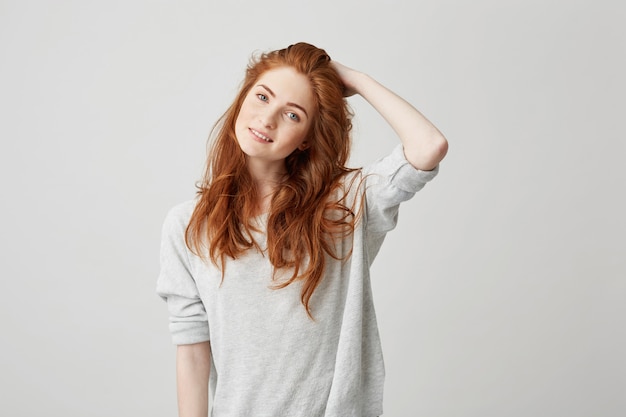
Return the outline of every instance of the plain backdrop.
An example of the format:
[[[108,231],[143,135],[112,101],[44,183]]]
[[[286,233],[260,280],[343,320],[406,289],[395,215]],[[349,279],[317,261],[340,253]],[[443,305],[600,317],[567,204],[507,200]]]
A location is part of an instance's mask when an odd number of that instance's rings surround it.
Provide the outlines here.
[[[250,55],[304,40],[326,49],[333,59],[366,72],[410,101],[444,132],[451,146],[437,178],[401,208],[399,226],[389,235],[373,268],[374,293],[386,362],[385,416],[515,416],[614,417],[626,415],[626,305],[625,180],[626,13],[621,1],[449,1],[167,1],[161,0],[89,1],[0,1],[0,85],[1,295],[0,414],[4,416],[175,416],[174,348],[168,334],[166,305],[155,295],[161,222],[168,208],[193,196],[202,171],[209,129],[234,98]],[[350,99],[355,115],[353,167],[366,164],[389,152],[398,141],[388,126],[359,96]]]

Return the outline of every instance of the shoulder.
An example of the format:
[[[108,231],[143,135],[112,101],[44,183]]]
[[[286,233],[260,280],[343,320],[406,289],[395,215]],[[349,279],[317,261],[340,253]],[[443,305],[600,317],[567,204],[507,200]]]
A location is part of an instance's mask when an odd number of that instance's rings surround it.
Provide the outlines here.
[[[186,229],[196,204],[196,200],[187,200],[176,205],[170,208],[167,213],[164,220],[163,227],[164,231],[168,231],[171,232],[177,230]]]
[[[193,212],[196,204],[196,200],[188,200],[180,203],[170,208],[167,214],[167,218],[171,217],[176,218],[182,218],[186,217],[189,218]]]
[[[346,173],[342,175],[339,185],[335,191],[336,196],[341,200],[347,196],[351,196],[353,198],[363,191],[364,172],[363,168],[355,168]]]

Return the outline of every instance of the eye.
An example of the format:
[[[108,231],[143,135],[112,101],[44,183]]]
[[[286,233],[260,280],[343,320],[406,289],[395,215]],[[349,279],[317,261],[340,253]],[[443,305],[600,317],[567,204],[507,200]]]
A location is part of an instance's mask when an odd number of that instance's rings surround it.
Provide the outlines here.
[[[287,115],[290,120],[296,121],[300,121],[300,117],[295,113],[291,112],[288,112]]]
[[[261,101],[267,101],[268,99],[268,98],[265,94],[261,93],[258,93],[257,96]]]

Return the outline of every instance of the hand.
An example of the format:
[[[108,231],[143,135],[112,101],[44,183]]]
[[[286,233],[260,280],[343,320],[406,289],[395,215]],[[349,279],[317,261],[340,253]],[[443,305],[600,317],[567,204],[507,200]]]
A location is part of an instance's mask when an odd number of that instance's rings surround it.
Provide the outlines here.
[[[349,97],[353,95],[358,93],[356,86],[356,79],[359,75],[359,72],[348,67],[335,61],[331,61],[331,63],[337,72],[344,86],[343,93],[343,97]]]

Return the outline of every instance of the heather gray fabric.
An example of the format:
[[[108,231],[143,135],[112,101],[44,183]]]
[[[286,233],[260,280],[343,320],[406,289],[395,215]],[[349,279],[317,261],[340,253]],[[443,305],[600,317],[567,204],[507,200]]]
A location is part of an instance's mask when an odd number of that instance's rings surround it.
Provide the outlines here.
[[[384,367],[370,284],[369,268],[387,232],[395,227],[400,203],[410,198],[437,174],[437,170],[425,172],[414,169],[405,158],[400,145],[391,154],[363,170],[364,182],[349,188],[349,201],[357,206],[365,186],[365,205],[362,220],[358,222],[353,235],[337,245],[342,254],[354,250],[346,262],[328,259],[325,276],[313,295],[310,303],[315,321],[309,318],[300,300],[301,286],[299,282],[278,290],[271,288],[272,267],[264,251],[250,250],[235,261],[226,262],[225,278],[222,283],[220,269],[190,253],[184,242],[184,232],[196,202],[188,201],[173,208],[164,221],[161,254],[161,268],[156,292],[167,301],[173,343],[182,345],[211,340],[212,364],[210,378],[212,417],[323,417],[372,417],[382,414]],[[264,231],[266,217],[256,218],[261,231],[253,236],[264,250],[266,241]],[[277,273],[277,281],[290,276],[288,271]]]

